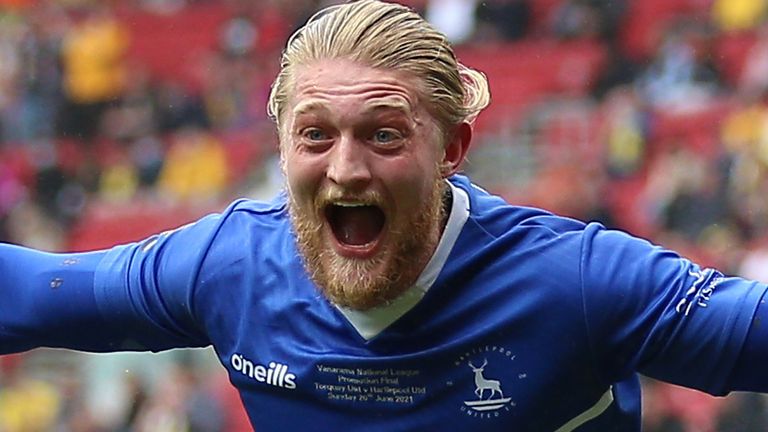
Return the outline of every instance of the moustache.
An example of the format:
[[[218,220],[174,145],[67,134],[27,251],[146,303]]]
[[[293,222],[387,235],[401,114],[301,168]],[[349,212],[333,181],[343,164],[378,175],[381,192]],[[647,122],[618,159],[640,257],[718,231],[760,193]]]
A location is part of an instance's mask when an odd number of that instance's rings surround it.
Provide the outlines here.
[[[346,191],[340,188],[328,188],[319,192],[315,200],[315,204],[316,208],[324,208],[329,205],[340,202],[351,203],[355,203],[383,208],[384,199],[381,193],[375,191],[355,192]]]

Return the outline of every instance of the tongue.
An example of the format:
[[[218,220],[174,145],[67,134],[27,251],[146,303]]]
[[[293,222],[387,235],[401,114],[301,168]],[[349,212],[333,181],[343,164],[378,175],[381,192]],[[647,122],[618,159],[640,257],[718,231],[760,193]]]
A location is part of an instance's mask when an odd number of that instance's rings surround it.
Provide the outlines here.
[[[339,241],[351,245],[365,245],[375,240],[381,231],[384,221],[383,214],[378,208],[371,206],[366,206],[362,207],[337,207],[334,209],[332,221],[333,230]]]

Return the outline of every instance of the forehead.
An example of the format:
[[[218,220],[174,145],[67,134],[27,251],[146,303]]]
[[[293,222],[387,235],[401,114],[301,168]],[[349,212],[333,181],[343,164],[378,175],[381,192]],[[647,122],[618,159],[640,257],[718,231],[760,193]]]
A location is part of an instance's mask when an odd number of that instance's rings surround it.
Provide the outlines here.
[[[419,102],[417,80],[404,72],[373,68],[346,60],[325,60],[306,65],[298,66],[295,71],[292,88],[289,94],[288,114],[294,116],[306,113],[332,113],[352,110],[356,112],[383,109],[393,109],[412,116],[421,108]]]

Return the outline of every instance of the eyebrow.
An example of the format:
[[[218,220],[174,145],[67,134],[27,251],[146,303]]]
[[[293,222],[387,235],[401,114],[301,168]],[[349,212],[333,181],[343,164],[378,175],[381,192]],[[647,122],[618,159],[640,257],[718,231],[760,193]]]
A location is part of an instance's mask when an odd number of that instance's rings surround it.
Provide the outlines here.
[[[318,101],[310,101],[306,102],[300,102],[293,110],[294,117],[303,114],[309,113],[313,111],[329,111],[326,105]]]
[[[364,103],[362,113],[365,113],[382,110],[395,110],[407,115],[412,114],[412,109],[410,103],[399,98],[388,98],[384,99],[379,99]],[[328,112],[329,110],[326,104],[319,101],[315,100],[311,101],[300,102],[293,110],[294,116],[311,113],[311,112],[316,111]]]
[[[400,98],[387,98],[385,99],[380,99],[365,103],[363,112],[383,110],[393,109],[401,112],[409,116],[412,112],[411,104]]]

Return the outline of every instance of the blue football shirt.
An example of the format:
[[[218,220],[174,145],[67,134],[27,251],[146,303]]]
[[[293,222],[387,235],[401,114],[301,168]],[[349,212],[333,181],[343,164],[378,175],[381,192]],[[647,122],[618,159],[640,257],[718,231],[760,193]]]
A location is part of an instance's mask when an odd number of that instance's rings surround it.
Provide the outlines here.
[[[0,353],[44,345],[97,351],[150,350],[212,345],[241,396],[256,430],[425,430],[636,431],[640,429],[640,392],[636,372],[716,394],[728,393],[728,381],[766,286],[705,269],[669,251],[626,234],[529,208],[513,206],[471,184],[465,176],[453,176],[449,181],[454,199],[448,222],[436,252],[413,287],[390,305],[367,312],[340,309],[323,298],[305,271],[292,232],[284,195],[268,203],[240,200],[224,212],[141,242],[87,254],[52,255],[8,246],[0,250],[0,266],[9,276],[0,290]]]

